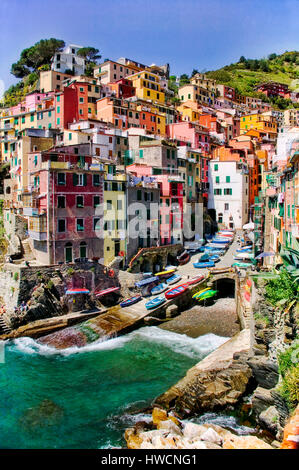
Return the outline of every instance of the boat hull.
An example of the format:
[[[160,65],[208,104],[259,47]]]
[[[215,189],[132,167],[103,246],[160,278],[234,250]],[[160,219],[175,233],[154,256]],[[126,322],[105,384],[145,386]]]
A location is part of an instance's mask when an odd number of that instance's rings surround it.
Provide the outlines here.
[[[188,288],[187,286],[183,285],[179,286],[176,286],[178,287],[171,289],[165,293],[165,295],[166,299],[170,299],[175,298],[184,293]]]
[[[151,300],[145,304],[146,309],[150,310],[151,309],[156,308],[166,302],[166,299],[161,297],[162,298],[158,298]]]
[[[137,296],[130,298],[120,303],[120,306],[123,308],[127,307],[136,303],[138,302],[143,298],[140,296]]]
[[[193,265],[195,268],[202,269],[200,268],[214,267],[215,265],[215,263],[213,262],[205,262],[201,263],[193,263]]]

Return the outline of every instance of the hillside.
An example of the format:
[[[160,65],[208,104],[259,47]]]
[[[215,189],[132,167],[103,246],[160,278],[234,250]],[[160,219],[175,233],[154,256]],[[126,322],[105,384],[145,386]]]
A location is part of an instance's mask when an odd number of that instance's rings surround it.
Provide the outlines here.
[[[268,100],[264,95],[255,92],[254,87],[262,82],[274,81],[286,84],[293,90],[299,87],[299,51],[294,51],[290,52],[286,52],[280,55],[270,54],[268,58],[258,59],[246,59],[243,55],[238,62],[228,65],[216,70],[207,72],[208,76],[215,79],[218,83],[233,87],[241,94],[244,95],[263,98],[264,102]],[[285,99],[286,103],[276,103],[282,107],[286,107],[290,104]],[[276,104],[274,99],[273,104]]]

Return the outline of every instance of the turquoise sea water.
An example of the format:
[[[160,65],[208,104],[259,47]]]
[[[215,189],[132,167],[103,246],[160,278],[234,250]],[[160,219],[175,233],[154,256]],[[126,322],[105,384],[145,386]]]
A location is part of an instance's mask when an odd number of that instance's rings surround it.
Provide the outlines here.
[[[71,348],[61,352],[40,344],[29,338],[21,338],[5,344],[5,362],[0,364],[0,448],[103,448],[113,446],[120,447],[124,445],[123,434],[125,428],[146,416],[132,414],[151,404],[154,398],[165,391],[173,384],[185,375],[186,371],[206,355],[228,339],[209,334],[196,339],[162,330],[157,327],[145,327],[122,337],[99,343],[94,343],[82,348]]]

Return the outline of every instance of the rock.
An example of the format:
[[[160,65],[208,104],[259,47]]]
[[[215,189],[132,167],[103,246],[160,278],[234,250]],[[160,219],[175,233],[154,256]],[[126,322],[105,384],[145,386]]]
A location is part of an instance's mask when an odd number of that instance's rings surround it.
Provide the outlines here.
[[[166,308],[166,318],[172,318],[178,314],[178,306],[174,304]]]
[[[285,427],[283,435],[283,441],[281,445],[282,450],[283,449],[299,449],[299,405],[297,405],[295,412]]]
[[[156,403],[168,408],[173,408],[183,416],[188,415],[188,410],[196,413],[225,407],[229,405],[235,405],[247,388],[248,383],[252,373],[250,368],[246,362],[250,350],[251,352],[251,339],[249,330],[243,330],[225,343],[188,371],[184,378],[156,400]]]
[[[252,397],[252,409],[256,417],[260,415],[260,413],[267,409],[270,406],[274,404],[274,400],[271,394],[271,391],[267,389],[261,387],[257,387]]]
[[[279,376],[278,371],[278,365],[264,356],[256,356],[249,359],[248,362],[249,365],[252,370],[253,376],[257,382],[259,386],[264,388],[269,389],[273,388],[277,384]]]
[[[206,432],[206,428],[205,426],[196,424],[191,422],[187,422],[184,427],[183,432],[184,437],[189,440],[195,439],[199,439],[204,432]]]
[[[254,436],[235,436],[232,438],[226,439],[223,444],[223,449],[272,449],[271,445],[268,444],[262,440]]]
[[[269,408],[260,413],[258,420],[262,427],[263,427],[269,431],[274,435],[277,433],[279,424],[279,416],[278,412],[274,406],[270,406]]]
[[[142,439],[138,433],[137,434],[134,428],[129,428],[125,430],[125,437],[124,435],[127,445],[127,447],[130,449],[139,449],[142,442]]]
[[[157,429],[161,430],[165,430],[170,432],[174,434],[182,435],[181,428],[170,419],[165,420],[167,421],[160,421],[157,426]]]
[[[220,446],[223,444],[223,440],[221,436],[212,428],[209,428],[208,430],[204,432],[201,436],[201,440],[209,442],[217,445]]]
[[[165,421],[169,419],[168,418],[167,412],[163,409],[155,407],[152,412],[152,416],[153,424],[157,426],[161,421]]]

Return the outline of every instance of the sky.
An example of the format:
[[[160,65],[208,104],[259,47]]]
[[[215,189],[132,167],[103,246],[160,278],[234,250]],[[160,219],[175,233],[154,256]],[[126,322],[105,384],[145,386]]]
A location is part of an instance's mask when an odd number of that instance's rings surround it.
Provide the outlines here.
[[[121,57],[126,57],[148,65],[170,63],[170,75],[190,74],[194,68],[200,71],[213,70],[237,61],[243,54],[246,58],[262,58],[273,52],[278,53],[299,49],[299,0],[97,0],[0,0],[0,97],[2,92],[17,81],[10,73],[11,64],[19,59],[21,51],[42,39],[46,39],[52,37],[83,46],[91,46],[99,49],[103,60],[107,58],[115,60]]]

